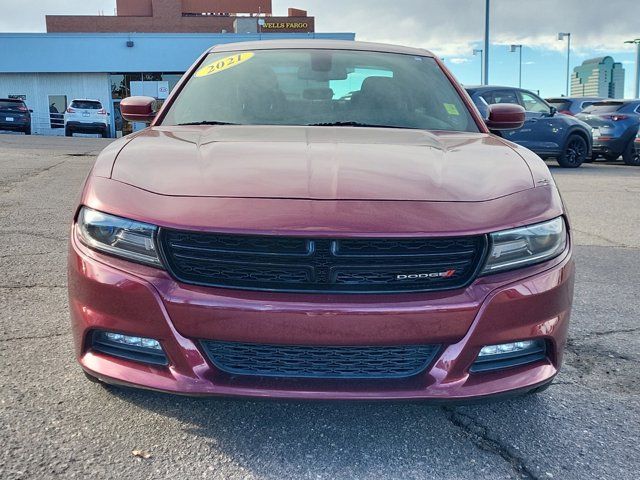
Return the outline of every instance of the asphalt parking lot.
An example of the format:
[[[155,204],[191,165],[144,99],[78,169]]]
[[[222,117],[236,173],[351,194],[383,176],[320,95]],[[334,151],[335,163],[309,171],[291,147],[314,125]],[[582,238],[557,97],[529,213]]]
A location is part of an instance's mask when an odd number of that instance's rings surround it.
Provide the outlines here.
[[[96,155],[110,140],[88,138],[43,137],[0,134],[0,416],[1,422],[0,479],[63,478],[97,478],[344,479],[359,478],[423,479],[546,478],[567,479],[637,479],[640,471],[638,444],[640,423],[640,168],[614,164],[592,163],[572,171],[551,167],[573,219],[577,276],[574,309],[565,367],[551,387],[543,394],[476,406],[439,407],[416,403],[329,403],[186,398],[140,391],[106,388],[86,381],[74,359],[67,309],[65,262],[71,208]],[[150,454],[146,460],[131,454],[136,448]]]

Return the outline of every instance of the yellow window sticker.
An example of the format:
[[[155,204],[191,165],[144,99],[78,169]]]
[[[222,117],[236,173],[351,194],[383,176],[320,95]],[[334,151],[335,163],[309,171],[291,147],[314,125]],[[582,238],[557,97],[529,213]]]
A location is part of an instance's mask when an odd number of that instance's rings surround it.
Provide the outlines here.
[[[451,115],[458,116],[459,114],[459,112],[455,104],[445,103],[444,102],[444,106],[448,114]]]
[[[236,66],[249,60],[254,57],[254,52],[243,52],[217,60],[216,61],[201,68],[196,72],[195,77],[202,77],[218,73],[220,72]]]

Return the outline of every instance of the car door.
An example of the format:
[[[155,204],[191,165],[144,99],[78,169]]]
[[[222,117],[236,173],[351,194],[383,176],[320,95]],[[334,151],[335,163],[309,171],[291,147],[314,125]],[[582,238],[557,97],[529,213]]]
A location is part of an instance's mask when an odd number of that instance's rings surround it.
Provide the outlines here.
[[[527,112],[525,124],[521,129],[501,131],[501,134],[504,138],[529,148],[531,148],[534,141],[531,129],[537,119],[531,112]],[[522,105],[521,100],[517,93],[516,89],[501,88],[484,92],[480,96],[489,104],[497,104],[504,103]]]
[[[566,124],[560,115],[551,115],[551,108],[546,102],[536,95],[528,91],[518,89],[517,94],[519,98],[519,102],[525,110],[525,124],[518,134],[522,137],[516,142],[540,154],[551,154],[558,153],[561,149],[564,143]]]

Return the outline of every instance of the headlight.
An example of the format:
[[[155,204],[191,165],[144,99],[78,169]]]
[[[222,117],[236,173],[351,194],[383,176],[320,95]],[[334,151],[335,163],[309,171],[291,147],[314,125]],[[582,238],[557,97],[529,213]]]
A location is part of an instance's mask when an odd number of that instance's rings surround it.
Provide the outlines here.
[[[497,232],[490,235],[490,251],[482,273],[487,274],[527,266],[554,258],[564,252],[567,242],[566,224],[561,216],[553,220],[525,227]]]
[[[78,237],[82,243],[93,249],[138,262],[153,266],[161,266],[155,245],[155,238],[157,230],[156,226],[127,219],[103,213],[83,206],[78,216],[76,230]]]

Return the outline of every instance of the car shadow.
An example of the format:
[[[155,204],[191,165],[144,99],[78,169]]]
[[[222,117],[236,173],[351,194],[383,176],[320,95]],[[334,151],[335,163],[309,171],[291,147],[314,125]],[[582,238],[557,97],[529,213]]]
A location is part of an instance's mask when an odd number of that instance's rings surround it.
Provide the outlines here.
[[[183,424],[182,433],[191,434],[208,443],[213,451],[221,454],[261,478],[305,478],[313,472],[312,478],[378,478],[382,475],[398,478],[393,472],[421,472],[420,477],[430,470],[456,472],[457,453],[473,458],[492,455],[483,451],[482,440],[468,424],[476,417],[482,419],[484,414],[498,410],[529,412],[524,416],[511,417],[513,432],[523,429],[524,424],[531,431],[539,431],[540,440],[546,435],[539,419],[549,411],[548,399],[543,395],[532,395],[466,407],[438,406],[417,402],[346,402],[195,398],[124,388],[106,387],[115,395],[124,401],[163,416],[173,417]],[[471,469],[468,473],[472,477],[479,473]],[[476,461],[467,460],[473,469]]]

